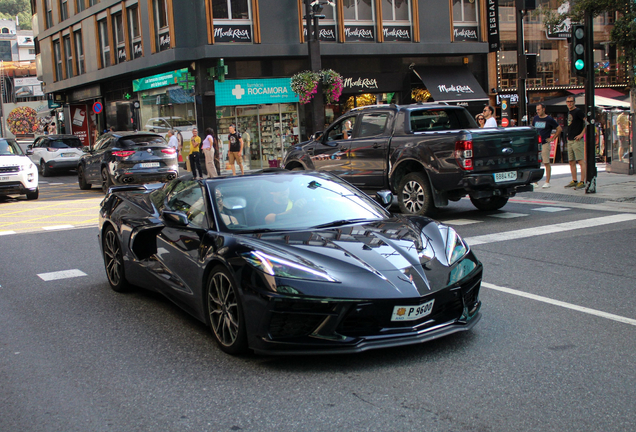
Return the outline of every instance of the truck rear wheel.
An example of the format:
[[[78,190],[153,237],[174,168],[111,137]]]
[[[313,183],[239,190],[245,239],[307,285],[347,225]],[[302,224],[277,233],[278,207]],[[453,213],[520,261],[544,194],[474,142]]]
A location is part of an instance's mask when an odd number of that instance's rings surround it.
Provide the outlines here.
[[[398,203],[401,213],[409,215],[429,215],[434,209],[434,202],[429,182],[424,173],[414,172],[403,177],[398,186]]]
[[[481,198],[470,198],[471,202],[477,209],[485,211],[499,210],[508,203],[508,197],[492,196],[493,197]]]

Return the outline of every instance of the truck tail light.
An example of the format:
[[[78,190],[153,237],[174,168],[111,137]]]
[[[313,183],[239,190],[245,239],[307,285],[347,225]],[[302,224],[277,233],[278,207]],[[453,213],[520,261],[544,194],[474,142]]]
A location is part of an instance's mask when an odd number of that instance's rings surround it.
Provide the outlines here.
[[[127,151],[123,150],[121,151],[113,151],[112,154],[113,156],[120,157],[128,157],[134,154],[135,153],[134,149],[133,151]]]
[[[455,149],[455,157],[460,168],[467,171],[472,171],[474,166],[473,163],[473,144],[472,140],[460,140],[456,142]]]
[[[537,137],[538,147],[537,145],[538,151],[538,159],[539,163],[540,163],[544,162],[542,160],[542,139],[540,135],[538,135]]]

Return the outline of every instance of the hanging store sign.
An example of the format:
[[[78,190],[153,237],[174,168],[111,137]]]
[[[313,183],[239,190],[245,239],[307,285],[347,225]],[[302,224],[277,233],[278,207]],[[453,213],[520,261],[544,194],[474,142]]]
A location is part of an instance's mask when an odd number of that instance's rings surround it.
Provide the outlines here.
[[[488,22],[488,36],[489,52],[495,52],[499,50],[500,46],[499,21],[498,0],[488,0],[487,10]]]
[[[216,43],[231,42],[244,42],[248,43],[252,42],[251,25],[215,25],[214,30],[214,40]]]
[[[216,106],[231,106],[298,102],[299,98],[297,94],[292,91],[291,84],[291,78],[271,78],[265,79],[227,80],[223,82],[215,81]]]
[[[454,41],[467,41],[476,42],[480,39],[478,39],[477,27],[469,26],[454,26]]]
[[[158,49],[160,52],[166,50],[170,48],[171,41],[170,34],[168,33],[164,33],[159,36],[159,45]]]
[[[187,68],[169,72],[162,74],[155,75],[139,79],[133,80],[132,85],[134,92],[145,90],[177,84],[188,74]]]
[[[383,26],[383,33],[384,41],[388,42],[397,41],[402,41],[409,42],[412,40],[411,35],[411,28],[408,26]]]
[[[345,26],[344,30],[345,32],[345,42],[366,41],[375,41],[375,26]]]
[[[124,47],[118,47],[117,50],[118,61],[121,62],[123,62],[127,60],[126,48]]]
[[[133,48],[133,59],[135,59],[139,58],[143,56],[143,50],[141,42],[140,41],[138,42],[134,42],[132,46]]]
[[[385,93],[389,92],[400,91],[404,79],[404,75],[387,73],[385,74],[378,74],[366,73],[368,74],[352,75],[343,75],[343,93]]]
[[[319,28],[319,40],[323,42],[337,42],[336,35],[336,25],[320,25]],[[307,28],[305,24],[304,28],[304,35],[306,41],[307,39]]]

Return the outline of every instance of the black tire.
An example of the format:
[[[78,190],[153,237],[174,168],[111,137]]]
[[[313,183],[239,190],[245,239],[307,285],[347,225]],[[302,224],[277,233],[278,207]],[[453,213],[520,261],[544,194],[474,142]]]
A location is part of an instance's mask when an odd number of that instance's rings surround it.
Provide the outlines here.
[[[44,160],[42,160],[40,161],[39,170],[40,172],[43,177],[48,177],[52,175],[51,169],[48,167],[47,166]]]
[[[108,193],[108,190],[112,184],[112,182],[109,174],[107,168],[103,168],[101,172],[102,180],[102,189],[105,194]]]
[[[79,188],[82,190],[87,190],[91,189],[92,185],[93,184],[87,183],[85,176],[83,167],[79,166],[77,171],[78,173],[78,180]]]
[[[301,171],[305,170],[301,167],[295,167],[290,170],[292,171]]]
[[[482,198],[477,199],[471,197],[470,199],[474,206],[478,209],[484,211],[488,211],[499,210],[507,204],[509,197],[493,196],[492,197]]]
[[[27,200],[34,200],[38,199],[39,195],[39,188],[37,188],[34,192],[30,192],[26,193],[26,196]]]
[[[424,173],[416,172],[407,174],[403,177],[398,186],[398,204],[401,213],[408,215],[430,215],[435,208],[431,188],[429,182]]]
[[[245,353],[247,349],[247,337],[244,319],[243,309],[234,279],[224,267],[217,265],[211,272],[206,285],[204,303],[206,314],[206,320],[221,350],[229,354],[235,355]]]
[[[103,253],[105,268],[109,283],[112,289],[117,292],[126,292],[131,290],[131,286],[126,280],[125,275],[123,255],[120,242],[117,233],[112,227],[108,227],[104,232],[103,237],[102,249]]]

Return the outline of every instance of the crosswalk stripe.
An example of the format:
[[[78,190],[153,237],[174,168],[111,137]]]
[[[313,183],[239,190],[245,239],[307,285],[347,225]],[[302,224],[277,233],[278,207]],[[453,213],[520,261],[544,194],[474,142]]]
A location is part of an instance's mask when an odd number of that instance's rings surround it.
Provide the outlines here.
[[[525,238],[568,231],[605,225],[609,225],[621,222],[636,220],[636,214],[618,214],[614,215],[568,222],[524,229],[478,236],[468,237],[464,239],[470,246],[473,246],[509,240]]]
[[[38,274],[37,276],[41,278],[42,280],[47,281],[57,280],[78,277],[87,276],[87,274],[77,269],[68,270],[53,272]]]
[[[502,212],[504,213],[491,214],[487,216],[491,217],[504,219],[508,219],[522,217],[528,216],[528,214],[515,213],[511,212]]]
[[[484,222],[483,221],[467,219],[456,219],[454,220],[450,220],[441,222],[447,225],[467,225]]]
[[[42,227],[42,229],[47,230],[56,230],[72,228],[75,226],[73,225],[58,225],[54,226]]]
[[[551,213],[552,212],[557,212],[570,210],[569,208],[557,207],[542,207],[538,208],[534,208],[530,210],[536,211],[547,212]]]

